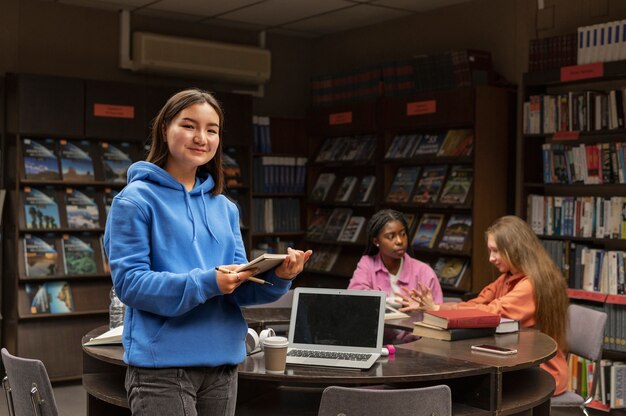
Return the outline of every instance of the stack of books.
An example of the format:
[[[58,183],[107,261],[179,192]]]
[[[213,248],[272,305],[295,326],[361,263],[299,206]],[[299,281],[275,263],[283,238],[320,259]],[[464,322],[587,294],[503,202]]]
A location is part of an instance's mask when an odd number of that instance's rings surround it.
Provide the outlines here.
[[[462,309],[431,311],[424,312],[422,321],[415,323],[413,334],[422,337],[450,341],[491,336],[495,334],[501,320],[500,315],[471,308]]]

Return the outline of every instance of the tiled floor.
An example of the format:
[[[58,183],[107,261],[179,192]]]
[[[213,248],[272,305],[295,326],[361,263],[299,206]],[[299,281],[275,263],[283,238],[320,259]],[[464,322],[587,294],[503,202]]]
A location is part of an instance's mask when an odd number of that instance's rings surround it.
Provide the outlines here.
[[[86,415],[86,393],[79,381],[75,383],[67,384],[55,384],[53,387],[58,410],[60,416],[82,416]],[[9,416],[6,400],[4,392],[1,392],[0,397],[0,416]]]

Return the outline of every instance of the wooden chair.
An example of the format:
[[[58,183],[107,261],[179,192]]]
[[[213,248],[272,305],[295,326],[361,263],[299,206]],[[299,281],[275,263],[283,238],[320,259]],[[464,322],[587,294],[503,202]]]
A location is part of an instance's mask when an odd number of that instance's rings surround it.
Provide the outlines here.
[[[12,355],[3,347],[1,351],[2,360],[6,373],[4,384],[9,410],[11,416],[58,416],[58,411],[54,395],[48,374],[41,360],[20,358]]]
[[[397,416],[451,416],[451,392],[449,387],[445,385],[428,387],[407,389],[383,389],[351,388],[335,386],[329,386],[323,392],[319,409],[318,416],[376,416],[386,414]]]
[[[551,407],[579,407],[584,414],[588,416],[586,405],[592,401],[598,385],[600,365],[604,336],[604,331],[608,315],[604,312],[573,304],[568,307],[568,317],[567,340],[570,352],[591,361],[595,362],[595,367],[591,389],[585,398],[574,392],[568,391],[551,399]]]

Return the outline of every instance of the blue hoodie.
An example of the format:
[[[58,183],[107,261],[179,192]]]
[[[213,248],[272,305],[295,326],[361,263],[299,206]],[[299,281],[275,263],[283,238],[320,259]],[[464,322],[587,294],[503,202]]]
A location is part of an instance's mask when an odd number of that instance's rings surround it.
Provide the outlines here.
[[[128,184],[114,199],[108,215],[104,237],[104,245],[109,260],[114,288],[119,297],[126,306],[123,337],[125,363],[135,366],[153,368],[234,365],[245,360],[245,340],[247,325],[240,311],[240,306],[271,302],[283,295],[289,288],[292,282],[276,277],[273,271],[267,272],[263,277],[275,286],[245,282],[229,295],[222,294],[217,285],[215,267],[220,265],[241,264],[247,262],[239,226],[239,215],[236,205],[222,195],[214,196],[210,194],[215,184],[211,175],[199,173],[194,189],[190,192],[166,171],[149,162],[136,162],[128,170]]]

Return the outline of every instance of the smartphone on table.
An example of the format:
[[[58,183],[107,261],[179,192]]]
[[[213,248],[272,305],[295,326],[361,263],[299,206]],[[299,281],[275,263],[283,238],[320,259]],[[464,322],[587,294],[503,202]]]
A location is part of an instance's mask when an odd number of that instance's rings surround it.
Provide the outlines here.
[[[482,344],[478,345],[472,345],[471,348],[472,350],[477,351],[496,354],[501,355],[509,355],[516,354],[518,350],[514,349],[487,344]]]

